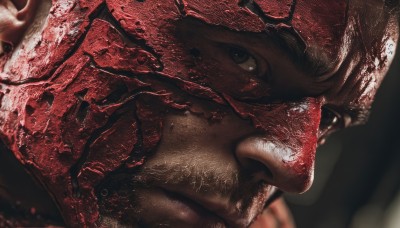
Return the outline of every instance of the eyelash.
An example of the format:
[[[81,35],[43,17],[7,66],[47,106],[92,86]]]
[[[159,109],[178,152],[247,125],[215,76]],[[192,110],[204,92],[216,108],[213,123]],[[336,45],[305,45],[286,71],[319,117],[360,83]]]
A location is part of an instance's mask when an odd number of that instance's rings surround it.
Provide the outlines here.
[[[325,138],[332,133],[340,129],[348,127],[351,123],[351,119],[350,115],[344,113],[340,113],[336,110],[330,107],[324,106],[323,106],[321,110],[321,117],[319,129],[319,140],[321,144],[322,144]]]

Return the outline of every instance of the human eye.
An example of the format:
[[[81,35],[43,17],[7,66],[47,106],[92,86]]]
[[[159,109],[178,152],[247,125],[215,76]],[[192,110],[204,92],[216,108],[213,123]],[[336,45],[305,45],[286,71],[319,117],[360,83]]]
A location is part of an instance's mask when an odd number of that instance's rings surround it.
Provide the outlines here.
[[[235,64],[243,70],[247,72],[254,73],[258,72],[258,66],[256,58],[245,49],[241,47],[233,45],[230,45],[226,48],[227,50],[230,58],[233,62]]]
[[[335,108],[327,106],[323,106],[321,110],[321,117],[319,129],[319,141],[321,145],[324,142],[326,137],[332,133],[340,129],[345,128],[350,125],[351,121],[352,121],[350,115],[346,114],[347,113],[342,113],[335,109]]]

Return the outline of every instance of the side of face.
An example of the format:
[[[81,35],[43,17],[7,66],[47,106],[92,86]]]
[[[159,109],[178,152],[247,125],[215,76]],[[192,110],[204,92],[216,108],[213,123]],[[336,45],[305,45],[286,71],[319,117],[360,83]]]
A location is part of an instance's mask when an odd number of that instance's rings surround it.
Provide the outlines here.
[[[14,52],[4,53],[0,60],[1,76],[0,136],[13,153],[52,195],[68,225],[113,224],[160,225],[194,224],[211,225],[248,226],[261,211],[277,191],[304,193],[312,183],[315,151],[318,142],[334,130],[363,122],[378,87],[392,60],[398,36],[398,21],[387,10],[383,1],[340,1],[299,1],[295,4],[290,1],[213,2],[207,5],[198,0],[170,1],[54,1],[42,30],[34,31]],[[376,22],[372,24],[363,16],[371,7],[370,18]]]

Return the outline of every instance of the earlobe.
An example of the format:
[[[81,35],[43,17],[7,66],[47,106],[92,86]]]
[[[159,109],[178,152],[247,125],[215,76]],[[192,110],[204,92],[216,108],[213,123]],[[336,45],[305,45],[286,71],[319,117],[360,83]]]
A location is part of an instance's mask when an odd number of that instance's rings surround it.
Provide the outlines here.
[[[0,49],[0,54],[5,51],[3,48],[6,45],[16,46],[21,40],[26,30],[33,21],[35,15],[41,0],[4,0],[0,2],[0,40],[1,44]]]

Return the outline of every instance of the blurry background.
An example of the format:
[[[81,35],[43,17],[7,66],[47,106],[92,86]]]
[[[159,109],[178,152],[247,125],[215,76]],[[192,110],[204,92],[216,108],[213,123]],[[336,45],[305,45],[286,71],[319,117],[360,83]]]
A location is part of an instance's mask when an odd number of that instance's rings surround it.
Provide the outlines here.
[[[400,48],[398,48],[392,67],[378,92],[369,121],[367,125],[351,128],[334,134],[328,139],[326,144],[318,149],[314,184],[310,191],[300,196],[287,195],[286,198],[299,228],[400,228],[400,222]]]

